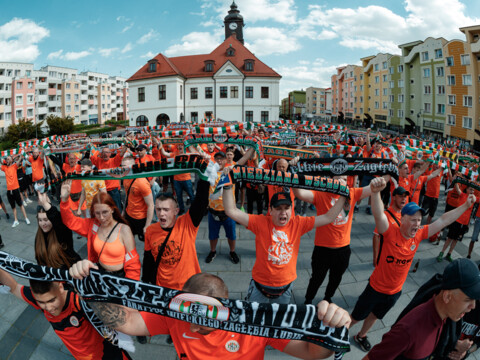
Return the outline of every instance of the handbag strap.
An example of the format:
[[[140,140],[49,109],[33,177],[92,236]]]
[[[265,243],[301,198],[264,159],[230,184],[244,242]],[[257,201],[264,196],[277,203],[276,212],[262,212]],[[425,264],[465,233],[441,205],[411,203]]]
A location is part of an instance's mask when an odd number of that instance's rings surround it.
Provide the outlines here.
[[[157,257],[155,261],[155,274],[154,283],[156,283],[156,280],[158,272],[160,262],[163,255],[165,251],[166,245],[169,240],[171,234],[173,230],[172,228],[172,231],[169,232],[164,241],[160,247],[158,251]]]
[[[125,213],[126,215],[126,211],[128,204],[128,202],[129,194],[134,182],[135,182],[136,178],[134,178],[129,187],[127,191],[127,193],[125,203]]]
[[[401,223],[400,225],[400,222],[398,220],[390,210],[387,209],[384,211],[388,212],[395,221],[400,228]]]
[[[107,238],[105,240],[101,250],[98,256],[97,261],[97,262],[100,261],[100,257],[104,249],[104,248],[110,237],[113,232],[120,223],[118,221],[116,224],[111,230],[107,236]],[[97,235],[98,237],[98,234]]]

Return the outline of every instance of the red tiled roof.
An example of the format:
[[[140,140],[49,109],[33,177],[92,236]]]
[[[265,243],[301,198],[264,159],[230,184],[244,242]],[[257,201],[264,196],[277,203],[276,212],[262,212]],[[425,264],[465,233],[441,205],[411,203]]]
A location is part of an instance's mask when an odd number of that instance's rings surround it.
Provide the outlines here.
[[[257,58],[234,36],[230,36],[214,50],[209,54],[174,57],[169,58],[159,53],[154,59],[158,60],[157,72],[148,72],[148,62],[126,81],[131,81],[170,76],[176,75],[187,78],[212,77],[228,60],[241,71],[246,77],[282,77],[280,75]],[[254,60],[254,71],[244,71],[244,60],[249,59]],[[214,60],[214,66],[213,72],[204,72],[205,62],[206,60]],[[227,56],[226,52],[230,45],[235,49],[235,56]]]

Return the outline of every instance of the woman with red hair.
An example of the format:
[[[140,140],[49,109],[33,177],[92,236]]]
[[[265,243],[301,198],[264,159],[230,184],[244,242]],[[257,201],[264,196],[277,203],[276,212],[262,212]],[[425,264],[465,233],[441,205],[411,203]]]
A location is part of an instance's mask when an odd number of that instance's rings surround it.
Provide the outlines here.
[[[89,260],[97,263],[99,267],[108,272],[118,276],[124,276],[136,280],[140,279],[141,266],[138,254],[136,250],[134,238],[130,228],[125,220],[122,216],[114,201],[108,193],[98,192],[94,197],[91,204],[90,211],[92,218],[84,219],[74,216],[71,210],[70,202],[71,180],[63,182],[61,189],[61,202],[60,206],[62,219],[65,225],[73,231],[82,236],[87,237],[88,257]]]

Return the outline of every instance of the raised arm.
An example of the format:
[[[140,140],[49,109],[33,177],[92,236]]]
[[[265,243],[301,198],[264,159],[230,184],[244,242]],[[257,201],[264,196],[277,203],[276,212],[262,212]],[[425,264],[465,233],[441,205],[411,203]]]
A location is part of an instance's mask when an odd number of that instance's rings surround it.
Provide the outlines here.
[[[150,226],[153,218],[154,209],[154,205],[153,194],[151,193],[143,198],[147,206],[147,214],[146,221],[144,229],[144,233],[145,233],[146,229]]]
[[[424,163],[423,161],[422,167],[413,175],[414,180],[416,180],[422,175],[423,175],[428,168],[429,167],[429,163],[425,161]]]
[[[208,206],[209,201],[208,201],[210,182],[200,179],[197,184],[196,194],[188,212],[191,219],[192,223],[195,227],[199,226]]]
[[[429,175],[428,174],[427,181],[429,181],[436,177],[440,174],[443,169],[440,167],[434,171]]]
[[[377,177],[372,180],[370,184],[371,193],[371,207],[372,213],[374,217],[376,226],[379,234],[383,234],[387,230],[389,226],[388,219],[384,212],[384,207],[383,203],[381,199],[380,193],[386,186],[386,180],[382,177]]]
[[[17,282],[10,274],[5,271],[1,269],[0,270],[0,283],[9,287],[10,288],[10,292],[18,298],[22,300],[23,300],[23,298],[21,292],[21,285],[17,283]]]
[[[342,196],[340,196],[340,198],[336,201],[334,206],[326,213],[315,217],[315,221],[314,226],[315,228],[318,227],[326,225],[334,221],[335,219],[343,208],[346,200],[346,198]]]
[[[235,202],[233,194],[232,187],[231,186],[227,186],[223,188],[223,196],[222,194],[224,208],[226,215],[238,223],[248,228],[249,218],[248,214],[244,212],[237,208]]]
[[[236,163],[238,165],[245,165],[249,159],[251,159],[254,155],[255,151],[254,148],[249,148],[243,155]]]
[[[295,197],[302,201],[309,202],[307,203],[313,204],[314,202],[314,195],[313,191],[309,190],[294,188],[292,188],[294,193]]]
[[[72,180],[67,180],[62,183],[61,192],[61,200],[60,207],[62,220],[67,227],[71,230],[82,236],[87,237],[91,220],[89,219],[84,219],[74,216],[70,208],[70,198],[69,200],[71,185]]]
[[[460,206],[443,214],[441,217],[431,224],[429,226],[428,236],[430,237],[444,228],[448,226],[458,219],[461,215],[475,203],[476,199],[475,195],[471,194],[467,197],[467,201]]]

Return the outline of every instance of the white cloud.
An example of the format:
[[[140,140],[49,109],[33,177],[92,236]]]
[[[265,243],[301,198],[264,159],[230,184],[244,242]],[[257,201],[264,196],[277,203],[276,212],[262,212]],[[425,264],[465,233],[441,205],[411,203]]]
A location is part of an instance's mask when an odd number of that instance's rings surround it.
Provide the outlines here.
[[[449,40],[453,38],[464,38],[457,28],[479,23],[479,18],[474,18],[465,14],[465,5],[458,0],[404,0],[406,16],[400,15],[385,7],[372,5],[364,7],[350,8],[329,8],[319,5],[309,5],[310,12],[306,18],[299,20],[297,36],[303,36],[315,40],[329,40],[338,37],[340,45],[354,49],[372,49],[372,51],[382,52],[399,53],[398,45],[416,40],[423,40],[428,37],[443,37]]]
[[[77,60],[84,57],[91,55],[91,52],[89,51],[82,51],[78,52],[68,52],[62,57],[66,60],[71,61]]]
[[[11,61],[32,62],[39,56],[40,52],[37,44],[50,35],[50,33],[48,29],[28,19],[13,18],[12,20],[0,26],[0,61]]]
[[[112,48],[102,48],[98,49],[99,54],[104,57],[108,57],[112,55],[113,53],[118,51],[120,49],[116,47]]]
[[[152,52],[150,51],[145,54],[139,57],[144,58],[151,59],[155,57],[157,55]]]
[[[134,23],[132,23],[124,27],[121,31],[121,33],[124,33],[131,29],[134,25]]]
[[[63,50],[62,49],[55,52],[50,52],[52,53],[48,54],[47,59],[49,60],[54,59],[61,58],[62,54],[63,54]]]
[[[125,53],[131,51],[133,47],[131,43],[129,43],[131,42],[127,43],[121,51],[121,53]]]
[[[64,60],[71,61],[77,60],[90,55],[92,54],[92,52],[86,50],[78,52],[69,52],[63,53],[63,49],[60,49],[60,50],[50,53],[47,57],[48,60],[56,59],[60,59]]]
[[[186,35],[181,39],[182,43],[173,45],[165,50],[165,54],[168,56],[179,56],[183,55],[204,54],[210,53],[212,51],[220,44],[220,38],[219,34],[213,34],[209,32],[193,32]]]
[[[289,36],[287,32],[283,32],[283,30],[276,28],[260,27],[245,28],[245,39],[252,39],[252,42],[245,45],[257,56],[261,56],[275,54],[286,54],[297,50],[302,47],[295,37]]]
[[[138,39],[137,43],[142,44],[144,44],[148,42],[158,36],[158,32],[157,34],[152,28],[148,33],[144,34],[143,36]]]

